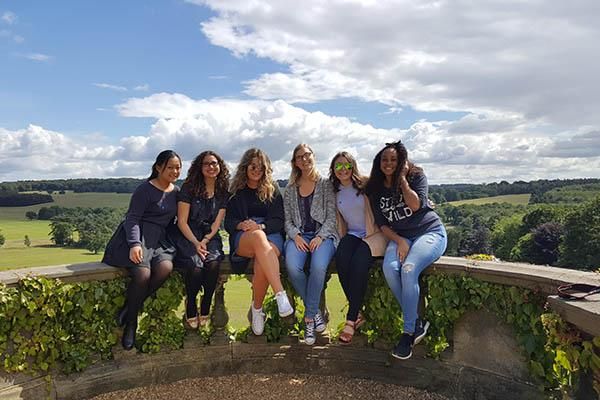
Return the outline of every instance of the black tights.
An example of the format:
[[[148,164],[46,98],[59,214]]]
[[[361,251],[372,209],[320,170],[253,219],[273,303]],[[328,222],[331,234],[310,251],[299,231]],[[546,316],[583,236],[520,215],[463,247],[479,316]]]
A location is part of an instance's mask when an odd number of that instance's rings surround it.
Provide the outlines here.
[[[340,240],[335,256],[336,266],[341,284],[349,303],[349,307],[347,315],[347,320],[352,321],[356,321],[359,311],[362,306],[366,292],[369,276],[369,269],[373,263],[373,258],[369,246],[361,239],[353,235],[348,234]]]
[[[173,268],[172,262],[165,260],[153,265],[152,268],[140,267],[130,268],[129,272],[131,279],[128,286],[127,293],[127,313],[126,322],[136,322],[138,314],[146,298],[150,296],[159,289],[169,276]]]
[[[196,299],[201,287],[203,288],[203,293],[200,310],[200,315],[205,316],[209,314],[213,296],[218,281],[220,265],[220,261],[212,261],[205,264],[203,268],[191,268],[186,271],[185,276],[185,283],[187,300],[186,303],[186,316],[191,319],[198,314]]]

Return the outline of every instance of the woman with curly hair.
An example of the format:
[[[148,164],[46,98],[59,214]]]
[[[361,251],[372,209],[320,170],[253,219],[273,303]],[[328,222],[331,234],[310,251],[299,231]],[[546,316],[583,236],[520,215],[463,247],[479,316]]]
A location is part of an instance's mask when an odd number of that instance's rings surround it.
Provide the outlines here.
[[[195,329],[208,323],[210,309],[219,274],[220,263],[223,258],[223,246],[219,230],[225,215],[225,210],[228,199],[229,171],[223,159],[216,153],[212,151],[204,151],[195,158],[190,167],[186,178],[178,195],[177,220],[178,230],[171,236],[177,250],[174,265],[183,272],[186,294],[186,303],[185,320],[188,327]],[[201,287],[203,290],[199,315],[196,299]]]
[[[329,170],[329,178],[332,182],[336,198],[338,217],[338,231],[341,238],[336,251],[335,260],[340,282],[349,304],[345,325],[339,336],[339,341],[343,344],[350,344],[356,331],[364,324],[365,318],[360,312],[366,292],[370,269],[374,261],[374,257],[382,257],[386,248],[387,240],[375,224],[368,198],[364,193],[364,189],[367,179],[360,174],[355,158],[349,152],[343,151],[336,154],[332,159]]]
[[[252,287],[253,291],[253,300],[251,308],[251,324],[254,334],[261,335],[264,330],[265,315],[261,309],[269,284],[274,291],[280,316],[285,317],[293,314],[293,309],[281,283],[278,257],[282,253],[283,241],[284,213],[282,197],[277,186],[272,177],[271,162],[264,151],[252,147],[243,154],[230,187],[232,195],[227,206],[225,221],[225,228],[230,236],[230,260],[234,273],[244,273],[250,259],[254,259]]]
[[[326,322],[319,309],[321,296],[329,263],[334,254],[338,239],[336,225],[335,198],[330,181],[320,176],[316,168],[314,154],[311,148],[306,144],[299,144],[292,153],[291,164],[292,169],[288,185],[284,195],[285,229],[289,238],[285,245],[285,258],[289,279],[305,304],[305,344],[312,345],[316,340],[315,332],[323,332],[326,328]],[[305,264],[310,254],[309,267],[305,271]]]
[[[168,228],[173,225],[177,209],[176,197],[179,190],[175,183],[179,177],[181,168],[181,159],[178,154],[171,150],[164,150],[157,157],[152,167],[150,176],[136,188],[131,197],[129,207],[124,220],[118,227],[107,245],[102,262],[113,266],[127,268],[131,279],[128,285],[125,304],[118,314],[118,325],[125,325],[121,343],[125,350],[131,350],[135,344],[138,314],[145,299],[161,287],[172,271],[175,249],[166,236]]]
[[[428,199],[428,182],[423,170],[409,160],[406,147],[401,142],[387,143],[384,148],[378,152],[373,161],[370,178],[365,190],[370,199],[375,221],[389,241],[383,261],[383,270],[387,283],[402,308],[404,324],[404,331],[399,342],[392,352],[392,356],[403,360],[411,357],[413,346],[423,339],[430,324],[418,317],[418,305],[420,290],[418,279],[421,272],[442,255],[446,249],[447,237],[445,229],[438,215],[434,212]]]

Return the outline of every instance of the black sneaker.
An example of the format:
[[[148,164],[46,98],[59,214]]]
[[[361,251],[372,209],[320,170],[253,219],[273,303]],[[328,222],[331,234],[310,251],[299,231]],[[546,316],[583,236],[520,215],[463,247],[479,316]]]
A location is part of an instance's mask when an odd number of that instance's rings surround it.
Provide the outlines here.
[[[412,348],[414,344],[414,336],[406,333],[403,333],[399,342],[393,350],[391,354],[393,357],[404,360],[410,358],[412,355]]]
[[[426,335],[430,324],[428,321],[424,321],[419,318],[416,321],[414,337],[414,345],[418,344]]]

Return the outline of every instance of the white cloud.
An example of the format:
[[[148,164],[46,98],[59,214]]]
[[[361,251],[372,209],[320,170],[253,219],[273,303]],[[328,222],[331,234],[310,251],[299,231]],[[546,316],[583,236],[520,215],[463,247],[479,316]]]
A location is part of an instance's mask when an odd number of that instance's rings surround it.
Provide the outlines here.
[[[226,99],[193,99],[181,94],[158,93],[142,98],[130,98],[115,108],[122,116],[151,118],[155,119],[147,134],[121,138],[110,144],[106,138],[90,140],[83,138],[77,139],[33,125],[18,131],[0,130],[0,180],[35,178],[89,176],[144,176],[157,153],[166,148],[174,149],[183,157],[185,171],[190,160],[203,150],[212,149],[219,152],[233,168],[245,150],[254,146],[264,149],[273,161],[277,178],[288,178],[291,150],[300,142],[307,142],[315,151],[319,168],[325,175],[331,157],[339,150],[348,150],[358,158],[363,173],[369,173],[373,156],[387,142],[400,139],[407,145],[411,159],[423,166],[432,183],[530,180],[545,178],[600,177],[599,132],[590,129],[557,132],[555,140],[540,132],[544,126],[510,114],[469,114],[456,121],[417,122],[407,129],[380,129],[345,118],[327,115],[321,112],[310,112],[281,100],[269,101]]]
[[[145,83],[145,84],[138,85],[133,88],[134,91],[149,91],[150,87],[149,84]]]
[[[28,53],[30,54],[25,54],[21,56],[23,57],[30,60],[38,62],[49,62],[53,60],[53,57],[49,55],[38,53]]]
[[[17,22],[18,18],[16,14],[10,11],[4,11],[0,17],[0,20],[5,23],[11,25]]]
[[[412,0],[384,1],[337,1],[305,0],[300,7],[293,1],[247,1],[193,0],[189,2],[209,6],[217,15],[202,24],[202,31],[213,44],[228,49],[238,58],[250,55],[270,59],[289,67],[289,71],[263,74],[246,82],[246,94],[265,100],[283,99],[289,102],[314,102],[349,97],[381,102],[391,107],[410,107],[423,111],[463,111],[475,113],[517,114],[531,122],[540,121],[554,125],[555,129],[577,129],[578,124],[600,126],[600,96],[600,81],[597,77],[600,61],[597,44],[600,40],[600,3],[594,0],[583,0],[572,3],[535,1],[432,1]]]
[[[20,44],[21,42],[22,44],[25,40],[25,38],[19,35],[13,35],[13,41]]]
[[[121,92],[124,92],[128,90],[126,87],[112,84],[104,83],[93,83],[93,86],[95,86],[99,88],[108,89]]]

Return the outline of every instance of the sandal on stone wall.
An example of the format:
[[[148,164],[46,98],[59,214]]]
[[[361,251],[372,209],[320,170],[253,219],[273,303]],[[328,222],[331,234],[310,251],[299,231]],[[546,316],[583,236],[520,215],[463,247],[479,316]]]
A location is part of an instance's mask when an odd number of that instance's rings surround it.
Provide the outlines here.
[[[189,318],[188,319],[186,315],[184,315],[184,321],[187,328],[193,330],[198,329],[199,323],[199,318],[197,314],[196,316]]]
[[[198,317],[198,326],[201,328],[205,328],[203,327],[207,326],[210,321],[210,315],[201,315],[199,316]]]
[[[355,331],[355,322],[350,321],[346,321],[346,323],[343,329],[338,338],[340,343],[344,345],[346,345],[351,344]]]
[[[364,316],[361,312],[359,312],[356,320],[354,325],[354,329],[357,330],[361,328],[366,322],[366,320]]]

